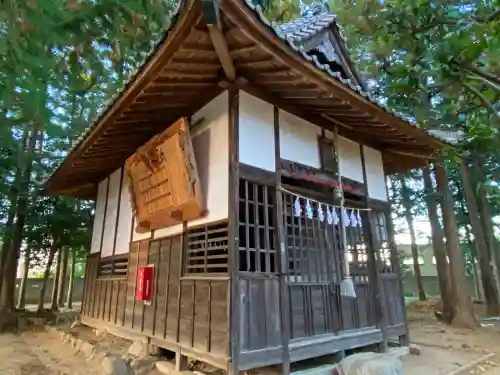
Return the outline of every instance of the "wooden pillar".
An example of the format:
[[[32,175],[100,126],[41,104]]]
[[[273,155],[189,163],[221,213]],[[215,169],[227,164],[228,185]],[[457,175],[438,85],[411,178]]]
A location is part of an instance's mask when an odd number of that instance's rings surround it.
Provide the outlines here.
[[[239,373],[239,361],[240,345],[239,341],[240,333],[240,309],[239,286],[239,241],[238,232],[239,210],[239,92],[237,88],[233,86],[228,89],[229,155],[229,198],[228,248],[230,272],[230,295],[229,299],[230,307],[229,330],[229,350],[230,362],[228,368],[229,375],[235,375]]]
[[[400,293],[400,301],[404,317],[404,325],[405,333],[399,337],[399,342],[401,346],[408,346],[410,342],[408,324],[405,303],[403,290],[403,286],[402,273],[396,244],[395,239],[395,235],[393,223],[391,213],[390,204],[389,202],[389,207],[385,214],[386,218],[388,239],[388,244],[390,251],[390,255],[392,270],[397,276],[399,289]]]
[[[388,347],[387,328],[387,322],[385,310],[382,300],[382,286],[379,273],[379,254],[377,250],[380,246],[375,235],[374,221],[375,217],[372,210],[366,211],[367,223],[364,227],[365,231],[366,240],[368,244],[368,250],[367,254],[368,258],[368,264],[370,279],[370,285],[372,286],[373,290],[372,296],[374,305],[376,324],[377,328],[381,329],[383,341],[381,342],[379,350],[382,352],[386,352]],[[367,174],[364,152],[364,146],[360,144],[360,151],[364,184],[364,192],[365,208],[369,208],[369,200]]]
[[[282,350],[282,375],[288,375],[290,372],[290,354],[289,349],[290,329],[288,281],[288,277],[287,273],[288,269],[287,264],[288,264],[283,230],[284,226],[283,221],[283,201],[281,189],[280,154],[279,112],[279,108],[274,105],[274,134],[275,156],[275,164],[276,212],[276,223],[277,227],[276,234],[277,257],[279,277],[279,297],[281,338]]]
[[[179,265],[178,265],[180,274],[178,283],[177,306],[176,341],[178,344],[180,341],[180,324],[181,316],[182,292],[182,278],[184,275],[185,268],[184,267],[184,262],[187,251],[187,222],[182,222],[183,228],[181,238],[181,254],[179,258]],[[177,347],[176,351],[175,360],[175,367],[176,371],[183,371],[188,370],[188,360],[186,356],[182,353],[180,347]],[[168,300],[166,302],[168,305]],[[195,302],[193,300],[193,305]],[[191,333],[194,335],[194,332]]]

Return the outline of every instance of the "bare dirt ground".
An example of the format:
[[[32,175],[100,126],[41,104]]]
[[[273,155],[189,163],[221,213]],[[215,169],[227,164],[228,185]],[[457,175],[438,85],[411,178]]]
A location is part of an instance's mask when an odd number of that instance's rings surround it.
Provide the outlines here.
[[[410,356],[405,359],[405,375],[443,375],[451,373],[462,367],[490,354],[494,355],[460,374],[500,375],[500,324],[483,320],[483,314],[481,306],[477,306],[477,311],[480,321],[484,326],[475,330],[459,329],[439,323],[435,318],[433,312],[427,311],[408,311],[408,317],[411,342],[417,344],[421,350],[421,356]]]
[[[92,373],[99,374],[98,365],[91,360],[87,361],[83,357],[75,356],[69,346],[62,343],[61,338],[55,333],[46,331],[42,329],[31,330],[18,334],[8,333],[0,335],[0,374],[5,375],[80,375]]]
[[[432,313],[428,311],[408,311],[408,318],[410,327],[411,341],[419,346],[422,354],[409,356],[404,360],[405,364],[404,375],[446,375],[493,352],[493,356],[479,364],[460,373],[460,375],[500,375],[500,322],[482,320],[484,327],[471,331],[446,326],[436,321]],[[40,328],[19,333],[0,334],[0,375],[80,375],[92,373],[99,374],[100,366],[94,359],[86,360],[81,354],[75,355],[69,345],[63,342],[57,333]],[[119,355],[123,353],[128,345],[113,336],[96,336],[92,329],[81,327],[76,334],[83,339]]]

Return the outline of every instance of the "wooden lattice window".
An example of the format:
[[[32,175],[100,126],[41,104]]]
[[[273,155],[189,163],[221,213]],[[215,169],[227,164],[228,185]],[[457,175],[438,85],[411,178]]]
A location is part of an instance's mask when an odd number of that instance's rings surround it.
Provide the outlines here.
[[[380,272],[385,273],[393,273],[392,269],[391,254],[390,249],[388,245],[388,241],[387,220],[385,212],[378,211],[374,211],[373,214],[374,226],[376,243],[378,247],[379,257],[379,262]]]
[[[127,274],[128,264],[129,258],[128,254],[126,255],[119,255],[107,258],[101,259],[99,263],[98,272],[98,278],[126,278]]]
[[[367,228],[367,217],[365,212],[361,212],[362,226],[357,225],[355,226],[350,225],[346,227],[346,236],[347,248],[346,255],[350,264],[350,271],[352,276],[358,281],[367,281],[369,273],[368,264],[369,261],[368,256],[364,233],[364,228]]]
[[[239,271],[270,273],[276,272],[276,256],[275,233],[276,228],[275,223],[276,219],[275,208],[275,187],[262,185],[241,178],[239,192]]]
[[[187,233],[187,245],[185,261],[185,274],[199,274],[224,273],[228,273],[228,225],[227,220],[219,223],[209,224],[194,228],[190,228]]]
[[[325,219],[321,221],[318,217],[319,205],[316,201],[310,201],[313,217],[310,218],[303,214],[299,217],[295,216],[294,207],[296,197],[287,193],[283,193],[284,213],[284,221],[285,229],[289,279],[292,282],[322,283],[329,282],[340,277],[338,265],[340,260],[339,241],[338,232],[335,226],[328,224]],[[299,202],[304,214],[307,201],[303,198],[299,198]],[[322,209],[326,206],[322,204]]]

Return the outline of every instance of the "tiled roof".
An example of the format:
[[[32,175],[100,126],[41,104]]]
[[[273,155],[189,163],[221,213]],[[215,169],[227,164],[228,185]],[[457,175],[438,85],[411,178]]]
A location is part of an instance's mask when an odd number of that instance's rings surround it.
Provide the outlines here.
[[[357,93],[374,104],[382,110],[406,122],[413,127],[419,128],[420,126],[411,118],[407,115],[396,111],[390,108],[384,103],[383,103],[350,79],[343,78],[339,72],[332,70],[328,64],[323,64],[314,56],[310,56],[304,52],[300,46],[296,41],[289,37],[281,31],[282,26],[273,21],[269,21],[264,14],[261,5],[256,5],[250,0],[245,0],[246,5],[255,12],[260,21],[272,29],[277,36],[288,44],[289,47],[301,55],[303,59],[314,65],[318,70],[323,71],[343,84],[349,89]],[[440,137],[440,134],[426,132],[429,136],[439,141],[448,143],[448,139]]]
[[[296,42],[300,42],[310,38],[331,25],[336,20],[336,16],[334,14],[327,12],[319,14],[303,17],[285,24],[278,25],[276,28],[276,32],[281,35],[285,39],[290,39]]]
[[[301,18],[286,24],[278,24],[267,20],[259,6],[255,6],[250,0],[245,0],[246,5],[255,12],[263,23],[267,25],[275,32],[278,37],[286,42],[294,50],[302,54],[303,58],[313,64],[320,70],[324,71],[331,76],[335,78],[349,88],[372,102],[382,109],[400,118],[414,126],[418,126],[415,122],[406,116],[390,110],[386,105],[378,101],[362,88],[350,79],[344,79],[339,72],[332,71],[329,66],[319,62],[317,58],[313,56],[309,56],[301,51],[300,42],[314,35],[332,24],[336,20],[336,16],[329,12],[325,12]],[[166,39],[170,31],[175,25],[179,15],[179,7],[173,14],[172,21],[164,33],[156,40],[151,40],[149,44],[149,49],[144,63],[140,65],[138,69],[130,73],[122,89],[118,90],[103,106],[103,110],[96,114],[95,118],[89,121],[89,125],[81,135],[73,141],[67,157],[77,149],[96,127],[99,119],[105,114],[134,81],[147,61],[153,57],[160,46]],[[57,168],[42,181],[42,185],[46,183],[63,166],[62,162]],[[429,134],[435,138],[447,142],[447,140],[442,138],[437,134]],[[345,40],[341,33],[342,38]]]

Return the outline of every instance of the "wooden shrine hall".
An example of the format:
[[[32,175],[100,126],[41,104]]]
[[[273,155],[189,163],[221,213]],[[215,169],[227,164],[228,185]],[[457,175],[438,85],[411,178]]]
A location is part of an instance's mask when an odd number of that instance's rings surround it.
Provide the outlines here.
[[[176,353],[177,369],[182,369],[189,357],[233,373],[280,363],[287,374],[291,363],[310,358],[369,347],[385,350],[390,339],[407,345],[408,335],[401,282],[384,176],[423,166],[442,146],[442,142],[374,100],[350,56],[334,15],[320,8],[310,15],[281,26],[267,21],[258,7],[241,0],[189,0],[180,4],[171,26],[144,64],[75,145],[65,160],[45,183],[46,193],[97,200],[81,315],[84,324],[134,339],[139,338]]]

